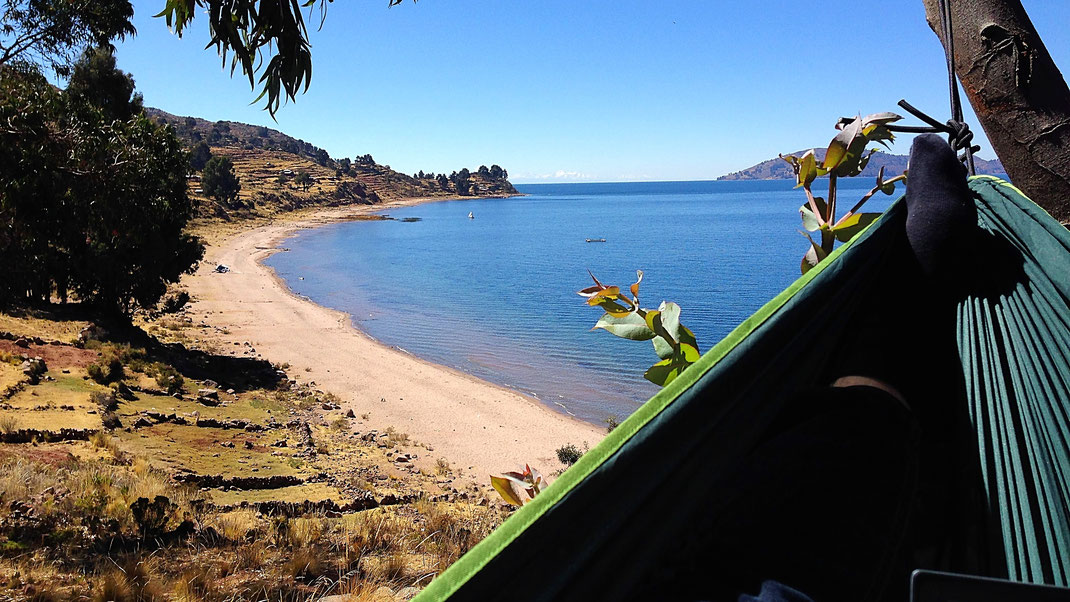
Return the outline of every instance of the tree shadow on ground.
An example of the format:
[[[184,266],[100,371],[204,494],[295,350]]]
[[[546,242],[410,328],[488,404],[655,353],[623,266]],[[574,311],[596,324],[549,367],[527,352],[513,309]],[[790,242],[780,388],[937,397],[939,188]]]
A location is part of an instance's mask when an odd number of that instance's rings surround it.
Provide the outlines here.
[[[233,389],[238,392],[256,389],[274,389],[287,381],[286,374],[264,359],[221,355],[187,347],[180,343],[165,343],[130,322],[128,318],[103,316],[91,307],[76,303],[4,307],[3,312],[15,318],[31,318],[60,321],[64,320],[88,322],[92,325],[86,334],[90,338],[105,343],[127,344],[132,347],[145,348],[149,361],[159,361],[173,366],[187,378],[214,381],[223,389]]]

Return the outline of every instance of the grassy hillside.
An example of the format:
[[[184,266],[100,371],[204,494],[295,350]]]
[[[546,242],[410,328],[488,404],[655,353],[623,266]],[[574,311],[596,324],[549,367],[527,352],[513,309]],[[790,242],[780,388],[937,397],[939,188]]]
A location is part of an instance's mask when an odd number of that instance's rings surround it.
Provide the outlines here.
[[[205,351],[179,344],[201,328],[179,312],[131,327],[102,327],[79,316],[73,306],[0,315],[0,599],[191,600],[271,599],[304,600],[331,594],[353,594],[352,600],[406,600],[499,524],[507,512],[477,489],[460,483],[460,471],[398,429],[371,430],[363,425],[369,417],[343,412],[335,396],[289,379],[286,369],[258,358],[252,349]]]
[[[440,182],[432,174],[419,178],[392,170],[389,166],[378,164],[370,154],[355,158],[331,158],[325,150],[270,128],[228,121],[210,122],[199,118],[177,116],[151,108],[145,110],[152,119],[171,126],[177,135],[191,147],[203,141],[208,144],[213,155],[230,157],[242,185],[237,202],[222,204],[201,193],[199,174],[191,176],[190,193],[199,203],[199,215],[227,219],[263,216],[310,206],[337,206],[351,204],[374,204],[391,199],[415,197],[503,196],[517,193],[506,176],[494,178],[478,169],[470,170],[468,193],[460,196],[453,181]],[[301,171],[312,176],[312,185],[306,189],[296,183],[293,176]]]

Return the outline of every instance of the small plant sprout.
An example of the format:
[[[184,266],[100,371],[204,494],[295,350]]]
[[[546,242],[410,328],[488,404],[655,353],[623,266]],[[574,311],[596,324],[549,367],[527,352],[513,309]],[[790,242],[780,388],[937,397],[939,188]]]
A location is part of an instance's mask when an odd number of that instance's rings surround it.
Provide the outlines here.
[[[512,471],[504,473],[498,476],[491,475],[491,482],[493,487],[506,502],[514,506],[521,506],[526,502],[522,493],[526,493],[528,499],[532,499],[539,494],[543,486],[543,478],[539,472],[526,465],[523,473]]]
[[[836,241],[846,242],[879,217],[879,213],[858,213],[862,206],[879,191],[887,195],[894,194],[896,183],[906,179],[906,172],[885,181],[883,167],[879,170],[874,187],[837,220],[837,179],[841,177],[854,177],[863,172],[877,148],[865,149],[870,142],[878,143],[887,148],[895,135],[885,126],[903,118],[897,114],[886,112],[860,117],[842,119],[835,125],[839,132],[830,143],[820,164],[813,149],[800,156],[779,156],[791,165],[797,179],[796,188],[803,187],[808,201],[799,209],[805,231],[801,233],[809,240],[810,246],[801,263],[801,270],[804,274],[831,253]],[[825,198],[814,196],[811,187],[816,178],[828,175],[828,192]],[[820,243],[816,241],[808,232],[820,232]]]
[[[681,308],[673,302],[662,302],[657,310],[643,309],[639,301],[639,286],[643,279],[643,270],[637,270],[637,281],[629,287],[631,298],[617,286],[605,286],[589,271],[595,285],[577,292],[586,298],[588,305],[602,308],[605,312],[592,329],[603,329],[618,337],[640,341],[650,340],[661,361],[650,367],[644,374],[645,379],[661,386],[669,384],[700,357],[699,347],[692,331],[680,323]]]

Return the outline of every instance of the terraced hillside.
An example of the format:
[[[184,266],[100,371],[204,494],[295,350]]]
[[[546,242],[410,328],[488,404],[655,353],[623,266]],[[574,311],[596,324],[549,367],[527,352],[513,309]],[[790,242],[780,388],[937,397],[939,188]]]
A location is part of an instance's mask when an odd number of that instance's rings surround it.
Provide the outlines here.
[[[177,135],[191,147],[203,142],[210,147],[212,155],[229,157],[241,182],[241,190],[236,202],[222,203],[203,195],[199,173],[190,177],[190,194],[197,199],[201,216],[213,216],[225,219],[264,216],[308,206],[336,206],[350,204],[374,204],[387,200],[416,197],[505,196],[518,193],[507,179],[507,172],[487,168],[459,171],[437,177],[433,174],[416,177],[400,173],[376,162],[370,154],[355,158],[333,158],[324,150],[269,128],[227,121],[211,122],[193,117],[181,117],[151,108],[146,110],[151,118],[171,126]],[[306,172],[312,179],[303,186],[296,176]],[[464,174],[465,185],[457,186],[459,174]]]
[[[408,598],[502,521],[507,511],[421,443],[392,427],[380,432],[364,427],[367,417],[343,411],[337,397],[290,379],[285,369],[258,358],[253,343],[211,352],[187,348],[179,342],[183,331],[200,327],[180,312],[111,331],[59,309],[68,315],[35,311],[0,315],[0,599],[310,599],[330,593],[352,593],[359,599],[390,601]]]

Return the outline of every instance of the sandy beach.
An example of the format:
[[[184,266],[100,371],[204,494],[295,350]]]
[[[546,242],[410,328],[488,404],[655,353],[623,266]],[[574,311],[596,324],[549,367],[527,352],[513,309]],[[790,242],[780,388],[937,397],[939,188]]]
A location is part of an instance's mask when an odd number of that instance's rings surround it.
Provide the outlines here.
[[[604,435],[604,429],[553,411],[532,398],[445,367],[418,358],[375,341],[354,327],[348,314],[325,308],[293,294],[263,261],[292,232],[391,208],[420,203],[420,198],[383,204],[323,210],[295,220],[289,219],[228,236],[209,245],[204,259],[197,272],[183,281],[193,298],[190,315],[227,332],[212,336],[226,347],[250,342],[259,356],[279,364],[288,363],[290,377],[341,397],[345,408],[352,408],[359,420],[356,430],[394,428],[431,449],[420,455],[417,465],[430,468],[439,457],[483,485],[489,482],[488,475],[531,465],[546,474],[561,467],[554,450],[567,443],[595,445]],[[228,273],[213,272],[219,262],[231,268]]]

